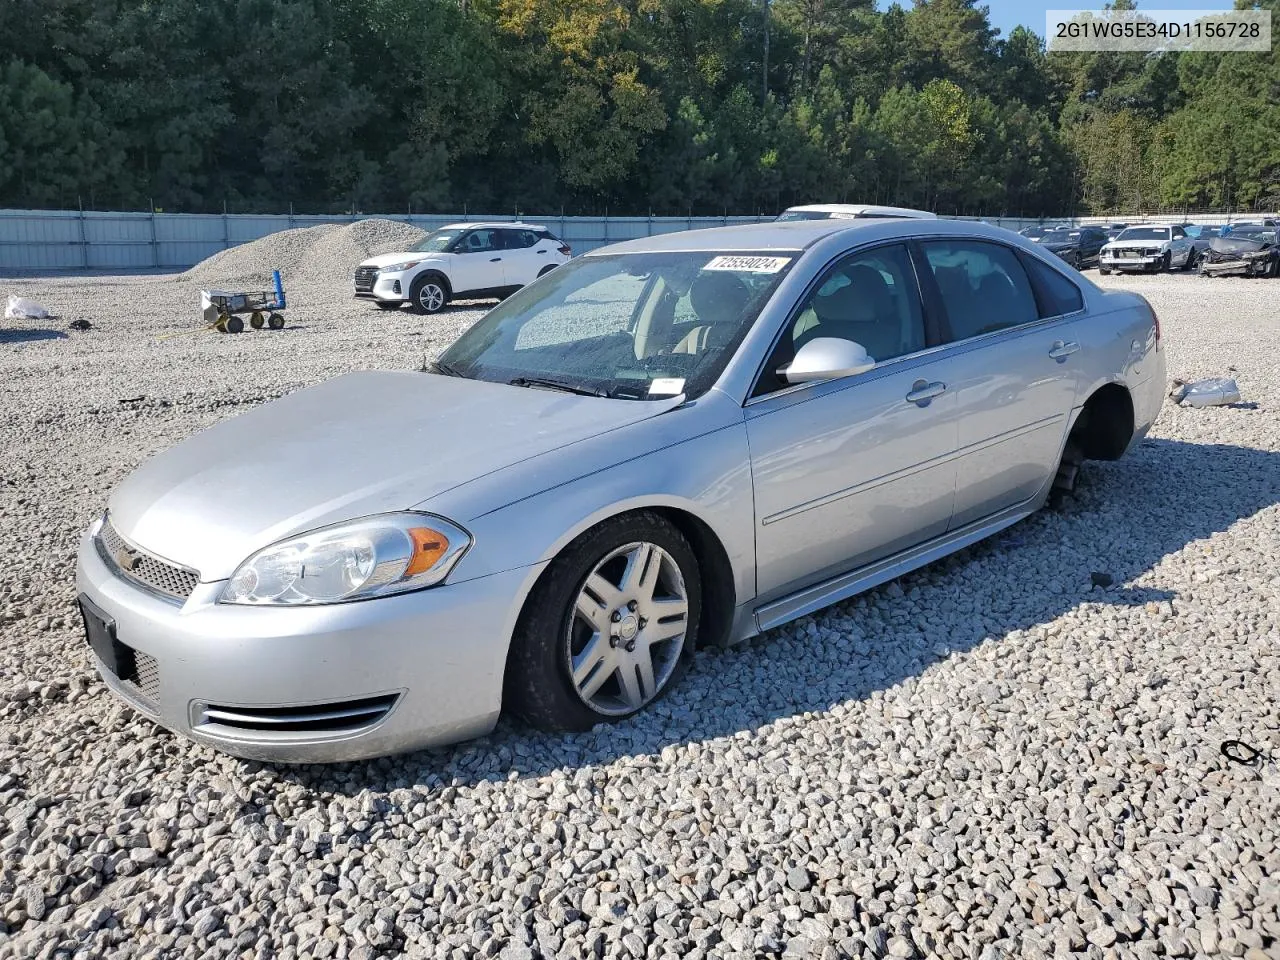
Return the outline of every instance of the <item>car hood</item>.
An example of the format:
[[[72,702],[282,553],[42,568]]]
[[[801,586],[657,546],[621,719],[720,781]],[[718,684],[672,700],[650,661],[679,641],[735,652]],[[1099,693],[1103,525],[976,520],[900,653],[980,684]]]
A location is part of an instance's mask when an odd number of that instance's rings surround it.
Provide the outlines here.
[[[353,518],[416,507],[428,509],[433,496],[529,458],[653,417],[683,402],[679,397],[655,401],[614,400],[413,372],[364,372],[348,374],[297,392],[209,428],[145,462],[116,489],[108,502],[112,523],[124,538],[161,557],[197,570],[205,581],[225,579],[253,551],[286,537]]]
[[[1211,239],[1209,246],[1216,253],[1239,255],[1263,251],[1271,247],[1272,243],[1268,240],[1228,236]]]
[[[450,255],[438,252],[395,252],[372,257],[364,261],[358,266],[380,268],[395,264],[416,260],[420,261],[431,260],[440,260]]]

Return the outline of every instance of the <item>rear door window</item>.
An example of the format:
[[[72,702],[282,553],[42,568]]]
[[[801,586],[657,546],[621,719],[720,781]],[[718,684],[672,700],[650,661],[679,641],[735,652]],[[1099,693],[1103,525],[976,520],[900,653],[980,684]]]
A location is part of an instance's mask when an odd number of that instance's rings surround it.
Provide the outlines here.
[[[999,244],[976,240],[957,239],[922,242],[921,246],[940,292],[949,326],[949,341],[959,341],[1040,320],[1040,312],[1030,280],[1014,251]]]
[[[1031,280],[1037,301],[1039,316],[1043,318],[1057,317],[1083,310],[1083,296],[1078,286],[1056,270],[1032,256],[1025,256],[1021,258]]]

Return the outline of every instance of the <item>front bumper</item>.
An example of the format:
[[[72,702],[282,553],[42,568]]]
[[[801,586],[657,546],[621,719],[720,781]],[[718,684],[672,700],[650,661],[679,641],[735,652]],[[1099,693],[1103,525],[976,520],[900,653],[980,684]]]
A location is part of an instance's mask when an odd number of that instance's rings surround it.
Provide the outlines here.
[[[507,647],[522,598],[538,569],[523,568],[407,594],[345,604],[291,608],[221,605],[214,602],[223,582],[200,584],[185,603],[170,602],[126,582],[104,563],[94,543],[96,522],[80,543],[77,589],[114,621],[117,639],[138,654],[141,678],[122,681],[91,655],[106,684],[121,698],[168,729],[240,757],[286,763],[347,761],[456,742],[488,732],[498,720]]]
[[[1210,276],[1227,275],[1260,276],[1265,274],[1269,268],[1270,262],[1266,257],[1260,258],[1215,261],[1205,260],[1201,262],[1200,270],[1202,274]]]
[[[394,302],[407,303],[411,279],[409,274],[404,272],[398,273],[377,272],[371,279],[356,278],[353,292],[357,298],[369,298],[388,303]]]
[[[1163,258],[1163,254],[1142,255],[1135,257],[1117,257],[1107,254],[1102,254],[1099,259],[1101,267],[1112,270],[1119,271],[1131,270],[1136,271],[1147,271],[1155,269],[1159,266]]]

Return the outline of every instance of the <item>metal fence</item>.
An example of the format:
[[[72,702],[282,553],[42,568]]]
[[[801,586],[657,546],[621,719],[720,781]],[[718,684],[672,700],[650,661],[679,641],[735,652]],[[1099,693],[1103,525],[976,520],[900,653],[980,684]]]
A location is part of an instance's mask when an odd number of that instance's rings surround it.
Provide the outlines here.
[[[375,216],[406,223],[428,230],[459,221],[515,221],[515,216],[398,215],[320,216],[0,210],[0,274],[45,271],[126,271],[180,269],[194,265],[214,253],[283,230],[326,223],[349,223]],[[575,255],[617,241],[682,230],[770,220],[769,216],[719,217],[606,217],[522,216],[523,221],[544,224],[573,247]],[[1133,217],[1078,217],[1074,223],[1092,223],[1152,221],[1218,223],[1249,218],[1245,215],[1165,216]],[[1031,218],[963,217],[1015,230],[1044,221]]]
[[[179,269],[189,267],[217,252],[279,231],[328,223],[345,224],[376,216],[430,230],[453,222],[516,221],[515,216],[385,215],[336,216],[160,214],[154,213],[0,210],[0,272],[47,271]],[[521,221],[545,225],[580,253],[617,241],[682,230],[763,221],[768,217],[522,217]]]

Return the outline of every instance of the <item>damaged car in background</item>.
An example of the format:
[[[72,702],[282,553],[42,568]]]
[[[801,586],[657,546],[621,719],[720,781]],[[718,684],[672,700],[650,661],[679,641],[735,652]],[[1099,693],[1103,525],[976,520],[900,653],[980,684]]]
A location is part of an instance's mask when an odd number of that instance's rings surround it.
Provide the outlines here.
[[[1101,228],[1091,227],[1080,228],[1059,228],[1046,232],[1039,240],[1040,245],[1045,249],[1055,254],[1071,266],[1078,270],[1098,263],[1101,249],[1108,241],[1107,235]]]
[[[1210,241],[1200,266],[1200,274],[1209,276],[1232,275],[1275,278],[1280,275],[1280,247],[1277,243],[1277,231],[1275,227],[1252,226],[1236,226],[1228,236],[1217,236]]]
[[[1099,260],[1099,273],[1106,275],[1113,271],[1167,272],[1172,269],[1192,269],[1195,265],[1197,256],[1194,244],[1182,227],[1156,224],[1130,226],[1102,248]]]

